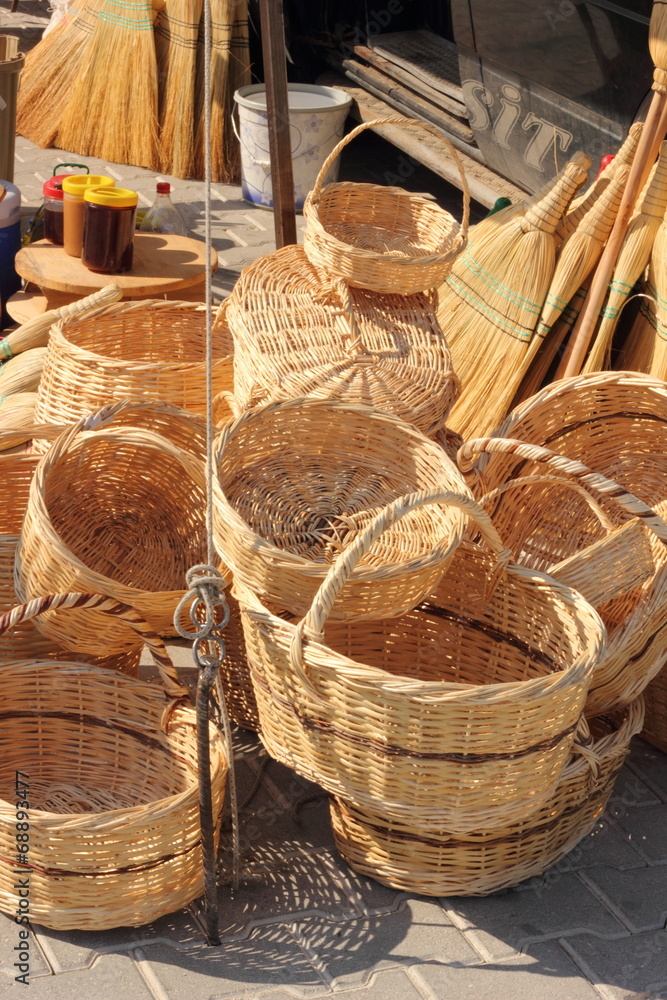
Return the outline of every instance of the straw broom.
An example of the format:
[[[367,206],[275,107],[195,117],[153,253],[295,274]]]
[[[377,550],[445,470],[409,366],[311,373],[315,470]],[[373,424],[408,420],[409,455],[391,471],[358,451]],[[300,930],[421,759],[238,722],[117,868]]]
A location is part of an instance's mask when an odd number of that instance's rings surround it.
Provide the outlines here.
[[[651,298],[642,298],[638,317],[628,337],[622,356],[624,368],[645,372],[664,381],[667,377],[667,216],[660,225],[653,247],[647,285],[645,292]]]
[[[602,371],[608,365],[613,335],[621,309],[632,288],[648,265],[653,245],[667,208],[667,142],[662,142],[659,159],[637,204],[637,208],[626,233],[613,274],[608,297],[590,353],[583,367],[584,372]]]
[[[37,392],[17,393],[4,397],[0,396],[0,433],[2,433],[2,450],[17,446],[24,443],[32,438],[32,428],[34,424],[34,415],[37,396]]]
[[[41,378],[47,347],[40,347],[28,350],[4,363],[0,368],[0,394],[6,397],[12,394],[36,392]]]
[[[102,0],[76,0],[59,24],[28,53],[21,79],[21,85],[18,93],[16,126],[17,132],[43,148],[53,145],[63,113],[70,96],[70,88],[77,74],[91,39]]]
[[[197,41],[203,5],[203,0],[170,0],[164,10],[159,13],[155,25],[155,40],[158,75],[158,104],[159,110],[161,170],[182,178],[193,177],[194,171],[195,92]]]
[[[58,145],[81,155],[91,155],[106,160],[155,169],[159,168],[157,113],[157,72],[151,3],[147,0],[101,0],[97,21],[61,122],[57,137]]]
[[[657,292],[652,264],[648,270],[646,279],[642,282],[639,300],[639,308],[614,366],[616,370],[624,371],[626,370],[650,373],[655,351],[658,325],[657,306]],[[660,335],[667,336],[667,328]],[[663,380],[666,376],[660,375]]]
[[[524,215],[516,215],[478,237],[475,226],[470,230],[468,247],[457,260],[440,292],[440,321],[451,351],[454,368],[463,386],[463,392],[448,418],[448,425],[466,438],[485,434],[501,422],[522,379],[532,338],[556,265],[556,245],[553,232],[576,190],[584,181],[591,162],[583,153],[577,153],[561,173],[550,193],[536,204],[530,206]]]

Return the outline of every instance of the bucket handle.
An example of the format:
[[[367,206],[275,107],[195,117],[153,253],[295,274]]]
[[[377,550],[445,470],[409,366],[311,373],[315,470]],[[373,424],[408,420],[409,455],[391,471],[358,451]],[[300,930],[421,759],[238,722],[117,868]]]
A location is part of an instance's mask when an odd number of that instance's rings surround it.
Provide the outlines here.
[[[241,138],[238,129],[236,118],[236,113],[238,109],[238,105],[235,105],[231,115],[232,128],[240,146],[242,146]],[[253,165],[270,168],[271,165],[270,160],[262,160],[255,158],[247,149],[245,152],[249,157]]]

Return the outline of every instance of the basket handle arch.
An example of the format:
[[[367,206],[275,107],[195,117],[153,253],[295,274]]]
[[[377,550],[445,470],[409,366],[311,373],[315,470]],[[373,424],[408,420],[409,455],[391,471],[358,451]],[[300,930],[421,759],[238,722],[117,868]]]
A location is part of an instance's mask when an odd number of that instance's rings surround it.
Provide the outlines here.
[[[667,523],[651,508],[617,483],[594,471],[579,461],[558,454],[542,446],[531,444],[514,439],[496,438],[479,438],[467,442],[458,451],[457,462],[464,475],[473,472],[475,457],[481,454],[513,454],[530,461],[541,462],[578,479],[587,487],[614,501],[632,517],[639,517],[663,544],[667,545]]]
[[[396,116],[384,119],[375,119],[363,122],[352,130],[348,135],[343,137],[324,161],[309,196],[311,203],[317,203],[321,196],[325,179],[331,167],[346,146],[350,144],[358,135],[367,130],[382,126],[420,127],[430,132],[443,142],[455,163],[459,174],[463,196],[463,211],[460,232],[463,240],[467,239],[470,213],[470,198],[469,187],[461,159],[452,143],[444,134],[442,130],[432,123],[417,119]]]
[[[310,609],[295,629],[290,648],[290,664],[302,683],[321,701],[321,695],[316,690],[307,675],[303,663],[303,634],[315,639],[321,638],[325,624],[337,598],[355,567],[382,533],[411,511],[432,504],[443,504],[458,508],[476,523],[484,540],[496,559],[496,571],[490,582],[492,587],[498,575],[505,571],[513,555],[503,544],[489,516],[478,503],[462,494],[446,491],[420,491],[396,499],[379,512],[376,516],[337,557],[315,595]]]
[[[148,647],[158,670],[168,700],[162,719],[162,727],[166,730],[169,719],[175,707],[184,700],[190,701],[190,693],[188,688],[180,682],[175,668],[163,641],[144,621],[139,613],[132,607],[105,596],[96,594],[74,592],[66,594],[62,593],[35,598],[14,608],[0,617],[0,636],[13,627],[23,622],[40,616],[48,612],[71,609],[86,609],[109,615],[129,626]]]
[[[582,483],[554,475],[536,475],[513,479],[484,494],[478,501],[481,507],[485,507],[494,501],[497,497],[514,488],[543,484],[555,485],[572,490],[580,495],[584,499],[604,530],[608,532],[615,530],[616,526],[609,518],[603,509],[597,502],[590,492]]]

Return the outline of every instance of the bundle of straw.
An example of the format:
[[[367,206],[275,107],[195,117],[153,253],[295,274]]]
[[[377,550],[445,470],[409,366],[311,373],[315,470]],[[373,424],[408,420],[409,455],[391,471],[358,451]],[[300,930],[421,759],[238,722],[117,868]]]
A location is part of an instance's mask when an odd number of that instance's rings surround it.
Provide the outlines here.
[[[155,25],[155,39],[158,73],[158,98],[159,112],[161,169],[173,175],[186,178],[194,175],[194,160],[195,94],[197,41],[204,0],[171,0],[158,15]]]
[[[648,264],[653,246],[667,207],[667,142],[662,142],[659,158],[638,201],[636,210],[630,222],[620,250],[610,285],[608,298],[595,339],[583,368],[584,372],[598,371],[608,367],[613,334],[622,308],[630,292]]]
[[[118,286],[111,284],[80,300],[34,317],[0,341],[0,359],[4,358],[8,359],[32,348],[47,347],[51,326],[61,320],[67,320],[80,315],[89,310],[105,306],[121,299],[122,291]]]
[[[31,440],[37,394],[32,392],[15,393],[5,397],[0,396],[0,432],[2,436],[2,449],[9,449]],[[2,433],[11,431],[13,433]]]
[[[648,278],[643,291],[638,314],[627,338],[619,364],[623,363],[623,370],[633,370],[647,373],[663,380],[667,380],[667,218],[660,226],[654,244]]]
[[[54,144],[63,113],[69,99],[71,86],[85,57],[93,32],[102,0],[75,0],[63,20],[27,54],[17,101],[17,132],[44,148]]]
[[[248,39],[248,0],[211,0],[211,26],[212,46],[210,70],[211,78],[211,179],[217,182],[230,182],[237,179],[239,170],[239,148],[232,129],[233,95],[237,88],[250,82],[250,69]],[[204,59],[203,23],[200,27],[197,57],[195,152],[195,172],[198,177],[204,177],[205,146],[204,141]]]
[[[4,363],[0,368],[0,395],[7,396],[18,393],[31,393],[37,391],[43,368],[46,346],[28,350]]]
[[[451,350],[454,366],[463,386],[462,395],[448,418],[448,425],[465,437],[482,435],[494,428],[504,417],[523,376],[533,335],[556,265],[556,245],[553,233],[577,188],[584,182],[591,160],[579,152],[566,166],[549,193],[527,209],[525,215],[515,215],[479,234],[476,226],[471,230],[468,247],[457,260],[440,292],[439,318]]]
[[[57,136],[58,145],[82,155],[92,155],[106,160],[159,169],[157,110],[157,72],[151,0],[101,0],[95,28],[80,65],[79,73],[70,90],[70,98],[63,114]]]

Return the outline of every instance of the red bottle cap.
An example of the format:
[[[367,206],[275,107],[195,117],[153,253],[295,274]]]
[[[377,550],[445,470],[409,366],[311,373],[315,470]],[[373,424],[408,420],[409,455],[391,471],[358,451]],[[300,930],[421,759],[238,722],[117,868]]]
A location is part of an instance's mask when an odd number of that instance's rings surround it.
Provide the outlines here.
[[[157,182],[157,193],[162,194],[170,194],[171,188],[170,183],[166,182]]]
[[[613,160],[615,158],[614,154],[607,154],[602,157],[600,163],[600,167],[596,179],[600,176],[600,175]]]
[[[62,200],[63,198],[62,182],[64,178],[73,175],[59,175],[50,177],[43,185],[43,192],[44,196],[57,200]]]

